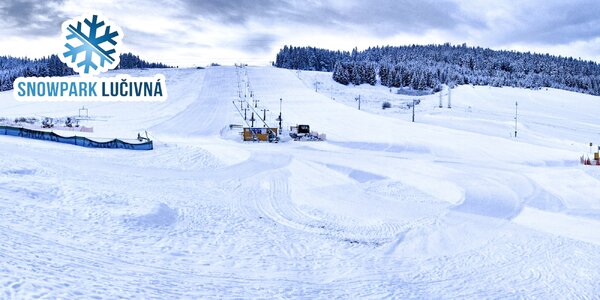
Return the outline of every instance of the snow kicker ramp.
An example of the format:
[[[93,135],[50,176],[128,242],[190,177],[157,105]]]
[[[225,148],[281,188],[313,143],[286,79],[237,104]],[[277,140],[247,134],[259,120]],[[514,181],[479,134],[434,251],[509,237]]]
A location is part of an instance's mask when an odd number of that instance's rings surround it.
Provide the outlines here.
[[[0,126],[0,134],[41,140],[50,141],[74,145],[92,148],[111,148],[118,149],[141,150],[153,150],[153,142],[149,141],[140,143],[131,143],[116,139],[103,142],[95,141],[85,137],[76,136],[66,137],[61,136],[53,132],[32,130],[24,128],[5,126]]]

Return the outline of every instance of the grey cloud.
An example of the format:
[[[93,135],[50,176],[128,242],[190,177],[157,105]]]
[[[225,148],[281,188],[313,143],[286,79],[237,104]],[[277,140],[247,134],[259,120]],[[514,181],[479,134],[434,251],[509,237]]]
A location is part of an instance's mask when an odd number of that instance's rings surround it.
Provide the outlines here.
[[[550,0],[533,0],[514,3],[499,0],[503,7],[509,10],[504,17],[494,20],[486,20],[486,11],[467,12],[463,9],[469,5],[469,1],[449,0],[380,0],[366,1],[350,0],[341,5],[335,5],[328,1],[262,0],[216,0],[180,0],[187,13],[181,16],[188,19],[197,16],[214,20],[224,23],[243,26],[253,21],[272,26],[292,27],[302,31],[303,26],[313,26],[331,30],[338,30],[341,34],[354,32],[356,28],[381,38],[401,33],[420,34],[435,29],[447,32],[457,38],[463,37],[469,39],[468,31],[483,33],[484,38],[494,44],[508,44],[518,42],[544,44],[563,44],[575,41],[591,39],[600,36],[600,7],[597,0],[554,1]]]
[[[188,18],[198,15],[220,21],[229,24],[245,24],[251,18],[258,16],[271,16],[282,7],[290,5],[288,3],[271,0],[258,0],[254,1],[244,0],[219,1],[203,0],[185,0],[181,3],[189,14],[184,14],[183,17]]]
[[[445,0],[441,1],[426,0],[422,1],[401,0],[399,1],[364,1],[348,10],[344,11],[344,15],[338,21],[354,24],[368,28],[375,34],[379,36],[387,36],[402,33],[408,33],[417,34],[426,32],[432,29],[453,30],[461,25],[485,27],[485,23],[481,20],[467,16],[462,11],[459,5],[453,2]]]
[[[60,32],[62,22],[67,18],[60,12],[60,6],[65,0],[50,0],[46,1],[26,0],[13,0],[9,1],[4,1],[0,3],[0,24],[3,30],[8,30],[18,34],[32,36],[55,34]]]
[[[228,42],[228,44],[223,46],[234,47],[242,51],[253,53],[266,53],[272,50],[274,45],[278,41],[278,37],[274,35],[266,33],[259,33],[255,34],[247,35],[236,40]]]
[[[168,49],[174,47],[197,49],[215,47],[232,48],[262,55],[272,51],[282,39],[276,30],[269,32],[268,28],[283,28],[287,31],[302,33],[302,31],[336,33],[343,37],[364,36],[383,38],[403,33],[415,35],[424,34],[431,30],[437,30],[447,35],[450,42],[466,42],[476,45],[503,48],[513,44],[550,46],[565,45],[575,41],[589,41],[600,37],[600,6],[597,0],[532,0],[522,1],[500,0],[488,1],[482,0],[475,5],[469,0],[347,0],[330,1],[310,0],[163,0],[156,2],[141,0],[130,0],[128,9],[123,11],[124,15],[140,13],[139,6],[157,10],[167,6],[173,9],[163,11],[169,18],[182,20],[186,28],[174,29],[168,34],[155,34],[134,28],[126,28],[125,33],[126,42],[139,49],[150,47],[156,49]],[[45,36],[59,33],[61,23],[68,18],[60,9],[66,0],[0,0],[0,33],[12,36]],[[211,31],[209,19],[238,31],[226,43],[207,45],[199,41],[187,39],[189,31]],[[590,43],[587,52],[600,53],[599,47]],[[258,32],[253,28],[261,28]]]
[[[190,20],[199,17],[211,19],[227,24],[243,26],[253,21],[272,26],[276,26],[296,28],[300,31],[306,26],[320,27],[326,30],[338,30],[341,34],[353,32],[357,27],[376,36],[389,36],[401,33],[411,33],[416,34],[423,33],[431,29],[452,29],[462,24],[468,23],[472,26],[484,27],[485,23],[477,19],[467,17],[461,13],[460,6],[449,0],[430,0],[414,1],[408,0],[388,1],[384,0],[366,1],[349,1],[343,5],[337,6],[325,1],[263,0],[252,1],[246,0],[220,1],[198,0],[181,0],[187,12],[179,17]],[[264,37],[247,39],[245,46],[251,50],[264,52],[276,42],[275,37]]]
[[[179,39],[182,33],[176,32],[170,32],[163,34],[151,33],[130,28],[124,27],[123,30],[125,34],[124,37],[124,43],[142,49],[146,47],[154,49],[162,49],[167,50],[172,48],[176,45],[178,47],[185,46],[183,47],[196,49],[205,48],[209,48],[212,46],[194,41],[183,41]]]
[[[514,19],[517,25],[511,24],[513,26],[507,27],[496,28],[493,33],[496,38],[497,43],[506,44],[518,42],[527,44],[530,43],[544,45],[551,45],[566,44],[577,41],[585,41],[600,37],[600,5],[597,0],[577,0],[575,1],[536,1],[530,2],[525,5],[515,6],[509,13]]]
[[[193,0],[182,0],[183,5],[189,13],[181,16],[185,18],[193,18],[193,16],[200,16],[220,21],[227,24],[236,24],[243,25],[253,20],[284,26],[307,25],[346,27],[356,25],[365,26],[366,29],[373,29],[382,34],[395,34],[399,30],[406,32],[420,32],[435,28],[452,28],[462,23],[469,22],[481,27],[485,23],[462,16],[460,6],[450,0],[429,0],[415,1],[409,0],[389,1],[385,0],[365,1],[349,1],[340,8],[326,2],[318,1],[299,1],[287,0],[283,1],[265,0],[250,1],[246,0],[221,1]]]

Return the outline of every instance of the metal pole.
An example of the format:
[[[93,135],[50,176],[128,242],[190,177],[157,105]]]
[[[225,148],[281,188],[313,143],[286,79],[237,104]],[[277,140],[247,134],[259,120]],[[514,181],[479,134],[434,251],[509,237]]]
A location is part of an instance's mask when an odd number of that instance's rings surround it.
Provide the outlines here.
[[[452,87],[448,86],[448,108],[451,108],[451,88]]]
[[[252,115],[250,120],[251,122],[251,127],[254,127],[254,123],[255,119],[254,116],[254,112],[252,112]]]
[[[235,101],[232,101],[232,103],[240,115],[241,116],[243,116],[240,110],[238,109],[236,103],[235,105]],[[246,121],[248,120],[244,120],[244,121],[246,124],[246,125],[250,127],[250,124]]]
[[[280,98],[280,104],[279,121],[279,133],[281,136],[282,126],[282,98]]]
[[[442,101],[443,87],[442,88],[440,91],[439,100],[439,108],[442,108],[443,106]]]
[[[250,106],[250,111],[251,109],[253,113],[252,117],[254,120],[254,113],[255,113],[259,120],[263,122],[264,126],[265,127],[269,127],[269,126],[260,116],[259,112],[254,109],[254,108]]]
[[[413,98],[412,113],[412,122],[415,122],[415,102],[416,102]]]
[[[517,129],[518,113],[518,102],[515,102],[515,139],[517,136]]]

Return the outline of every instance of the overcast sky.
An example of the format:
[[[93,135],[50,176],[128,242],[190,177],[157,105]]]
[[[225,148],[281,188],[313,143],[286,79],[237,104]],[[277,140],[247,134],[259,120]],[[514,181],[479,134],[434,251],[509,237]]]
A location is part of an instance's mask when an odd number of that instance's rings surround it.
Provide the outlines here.
[[[278,50],[286,44],[346,50],[379,45],[434,44],[447,42],[475,46],[546,53],[600,61],[600,0],[573,0],[569,1],[535,0],[508,1],[496,0],[333,0],[327,1],[305,0],[243,0],[221,1],[193,0],[158,0],[154,1],[126,0],[87,1],[81,0],[0,0],[0,55],[37,57],[59,52],[64,42],[60,40],[61,23],[70,18],[90,12],[100,12],[122,27],[124,32],[123,49],[137,54],[148,60],[183,66],[204,65],[213,62],[228,64],[243,62],[254,64],[267,64],[274,59]]]

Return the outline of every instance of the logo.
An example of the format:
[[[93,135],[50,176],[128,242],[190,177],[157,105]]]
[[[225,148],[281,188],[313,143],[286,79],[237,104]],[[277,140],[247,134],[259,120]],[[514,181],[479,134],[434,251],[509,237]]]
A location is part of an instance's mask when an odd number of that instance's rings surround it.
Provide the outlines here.
[[[64,22],[62,26],[63,38],[66,42],[66,51],[59,56],[62,61],[81,75],[95,75],[115,68],[119,65],[119,60],[121,41],[124,35],[120,27],[97,14],[83,16],[70,20]]]
[[[13,94],[18,101],[165,101],[167,97],[166,80],[162,74],[157,74],[152,77],[135,77],[124,74],[113,76],[95,77],[100,74],[116,68],[120,61],[120,49],[124,35],[121,28],[99,14],[89,14],[65,21],[62,25],[62,42],[65,42],[63,52],[58,54],[60,60],[80,75],[69,77],[20,77],[15,80]]]

